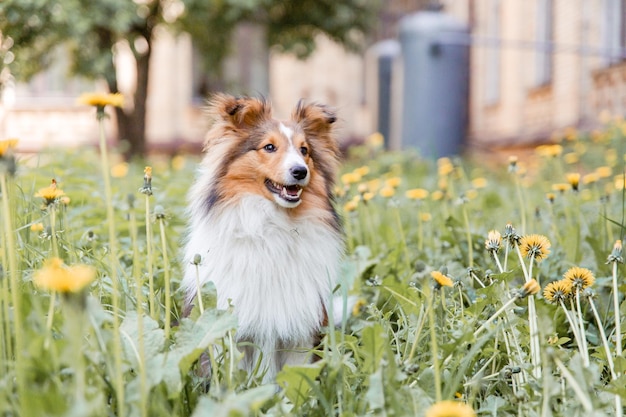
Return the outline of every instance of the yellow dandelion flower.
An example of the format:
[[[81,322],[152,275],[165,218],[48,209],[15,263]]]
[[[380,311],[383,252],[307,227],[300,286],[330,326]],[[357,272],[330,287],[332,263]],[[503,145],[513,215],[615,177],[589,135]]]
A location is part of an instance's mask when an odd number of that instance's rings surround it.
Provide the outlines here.
[[[341,176],[341,182],[346,185],[349,185],[357,183],[361,180],[361,176],[354,172],[349,172],[351,173],[346,173]]]
[[[531,279],[523,285],[523,286],[520,293],[521,298],[523,298],[529,295],[533,295],[537,294],[540,290],[541,288],[539,284],[535,279]]]
[[[360,167],[355,169],[353,172],[361,177],[367,176],[366,175],[370,172],[370,168],[367,166],[362,166]]]
[[[476,414],[472,407],[464,403],[456,401],[450,400],[443,401],[439,401],[431,406],[426,410],[425,417],[475,417]]]
[[[345,192],[346,193],[344,188],[337,186],[335,186],[333,191],[334,195],[338,197],[342,197],[345,196]]]
[[[42,232],[44,229],[44,225],[41,223],[34,223],[30,226],[30,230],[37,233],[40,232]]]
[[[78,102],[81,104],[102,108],[108,105],[116,107],[122,107],[124,102],[124,98],[122,94],[118,93],[84,93],[78,98]]]
[[[392,177],[385,180],[385,184],[386,186],[395,188],[399,186],[401,184],[402,180],[400,177]]]
[[[383,146],[384,144],[384,138],[382,134],[378,132],[376,132],[369,135],[366,140],[366,144],[370,147],[375,148],[379,148]]]
[[[485,242],[485,247],[489,252],[493,252],[497,253],[501,246],[502,237],[499,231],[495,230],[492,230],[488,232],[488,237],[486,241]]]
[[[369,191],[369,189],[366,183],[362,183],[358,185],[357,190],[358,192],[362,194]]]
[[[508,168],[509,172],[515,172],[517,171],[518,157],[514,155],[510,155],[508,159]]]
[[[596,182],[600,179],[599,175],[595,172],[593,172],[582,176],[581,181],[584,185],[586,185],[591,184]]]
[[[0,143],[0,158],[1,158],[10,151],[11,151],[16,147],[18,143],[18,139],[16,139],[12,138],[12,139],[1,140]]]
[[[434,201],[438,201],[443,199],[444,197],[444,192],[440,190],[436,190],[431,193],[431,199]]]
[[[344,212],[348,213],[356,210],[358,206],[358,201],[351,200],[346,203],[345,203],[343,208],[344,210]]]
[[[45,262],[43,268],[35,272],[33,276],[33,280],[36,286],[44,290],[53,291],[64,293],[76,293],[81,291],[95,279],[96,271],[93,267],[81,264],[72,266],[66,266],[60,258],[52,258]]]
[[[453,280],[439,271],[431,271],[431,276],[439,287],[453,287]]]
[[[595,278],[592,272],[588,269],[575,266],[576,267],[572,267],[565,272],[563,279],[570,282],[573,287],[579,289],[577,290],[582,290],[590,286],[595,282]]]
[[[485,188],[488,184],[488,182],[486,178],[482,177],[480,177],[473,179],[471,182],[473,187],[478,189]]]
[[[564,136],[566,140],[570,141],[574,141],[578,136],[578,132],[576,128],[570,126],[565,129]]]
[[[566,183],[557,183],[552,185],[552,190],[558,192],[563,193],[571,188],[570,184]]]
[[[110,172],[112,177],[117,178],[121,178],[125,177],[128,173],[129,168],[129,164],[125,162],[121,162],[123,163],[119,163],[112,166]]]
[[[566,178],[571,187],[573,191],[578,191],[580,181],[580,177],[581,177],[579,173],[566,173]]]
[[[550,145],[541,145],[536,148],[535,149],[536,153],[540,155],[540,156],[549,157],[553,157],[553,158],[561,155],[563,150],[562,146],[557,144],[554,144]]]
[[[405,192],[405,196],[410,199],[420,200],[424,199],[428,197],[429,193],[427,190],[420,188],[416,188],[414,189],[410,189]]]
[[[532,234],[520,237],[519,246],[522,256],[530,258],[534,258],[536,261],[540,261],[544,259],[549,255],[550,251],[551,244],[549,240],[545,236],[537,234]]]
[[[152,179],[152,167],[150,166],[146,166],[144,169],[144,178],[151,179]]]
[[[615,149],[611,148],[605,151],[605,159],[608,165],[611,166],[615,166],[616,163],[618,158],[617,156],[617,152]]]
[[[580,159],[578,153],[574,152],[568,152],[570,153],[566,153],[563,158],[566,164],[576,164]]]
[[[600,178],[607,178],[611,176],[613,171],[611,167],[607,166],[603,166],[596,168],[595,172],[598,176]]]
[[[395,190],[393,187],[389,186],[384,186],[379,192],[379,193],[382,197],[389,198],[395,195]]]
[[[478,191],[474,189],[470,189],[465,192],[465,196],[468,200],[472,200],[476,198],[478,195]]]
[[[566,300],[570,296],[571,292],[571,284],[562,279],[558,281],[554,281],[548,284],[544,287],[543,296],[548,302],[553,303],[559,303]]]
[[[362,196],[363,201],[366,202],[372,200],[375,195],[374,193],[368,192],[364,192]]]
[[[438,175],[441,176],[447,176],[453,172],[454,171],[454,167],[451,161],[447,158],[442,158],[438,160]]]
[[[554,193],[546,193],[546,198],[550,203],[554,203],[556,196]]]
[[[50,186],[43,188],[39,189],[39,191],[33,196],[40,197],[44,199],[44,205],[48,206],[56,202],[58,198],[65,195],[64,191],[57,187],[57,183],[55,179],[52,179]]]
[[[432,220],[432,215],[428,212],[421,212],[420,214],[419,212],[419,217],[422,222],[428,222]]]
[[[382,184],[380,179],[376,178],[371,180],[366,183],[368,188],[370,192],[375,193],[379,190]]]
[[[366,300],[362,298],[359,298],[355,303],[353,306],[352,311],[352,316],[358,316],[367,304]]]
[[[71,200],[70,197],[64,195],[59,198],[59,202],[64,205],[66,206],[70,204]]]

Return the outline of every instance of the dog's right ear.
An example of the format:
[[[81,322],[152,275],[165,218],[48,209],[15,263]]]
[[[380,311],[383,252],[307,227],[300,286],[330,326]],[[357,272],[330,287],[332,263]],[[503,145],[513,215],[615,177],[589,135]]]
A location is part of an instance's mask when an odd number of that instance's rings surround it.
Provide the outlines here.
[[[255,127],[264,121],[271,118],[271,108],[265,99],[260,99],[245,97],[236,97],[224,94],[216,94],[209,100],[209,112],[214,122],[221,121],[237,129],[246,129]]]

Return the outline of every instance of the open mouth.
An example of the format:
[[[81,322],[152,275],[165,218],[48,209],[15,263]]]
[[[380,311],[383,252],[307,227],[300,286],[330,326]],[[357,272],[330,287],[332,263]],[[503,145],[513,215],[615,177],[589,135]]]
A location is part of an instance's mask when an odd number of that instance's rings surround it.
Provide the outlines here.
[[[303,188],[299,185],[295,184],[291,185],[285,185],[279,184],[269,179],[265,179],[265,184],[268,190],[287,202],[291,203],[295,203],[300,201],[300,197],[302,193]]]

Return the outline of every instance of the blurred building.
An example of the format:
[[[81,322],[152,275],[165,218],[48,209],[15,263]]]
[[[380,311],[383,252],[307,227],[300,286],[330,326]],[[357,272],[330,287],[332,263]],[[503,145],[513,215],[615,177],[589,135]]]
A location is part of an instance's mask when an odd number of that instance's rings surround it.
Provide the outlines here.
[[[509,146],[549,140],[554,133],[570,127],[591,128],[597,124],[600,113],[623,116],[626,111],[626,0],[441,0],[442,11],[468,25],[469,36],[449,40],[469,45],[470,51],[467,137],[470,145],[478,147]],[[381,128],[379,97],[373,90],[379,81],[371,51],[363,55],[349,53],[324,37],[318,38],[318,48],[308,60],[303,61],[265,49],[261,42],[262,29],[249,24],[237,31],[235,54],[226,64],[230,78],[221,86],[225,91],[269,95],[278,116],[286,117],[300,97],[336,106],[341,116],[341,138],[346,141],[358,140]],[[104,88],[96,83],[66,77],[67,61],[62,55],[54,66],[31,81],[5,89],[0,104],[0,137],[20,137],[22,148],[32,151],[44,146],[95,144],[97,131],[92,110],[75,104],[80,92]],[[148,100],[147,139],[152,148],[171,151],[201,142],[206,123],[202,108],[207,90],[191,40],[186,36],[175,37],[163,29],[156,33]],[[386,0],[380,14],[379,24],[366,43],[371,45],[386,40],[398,40],[398,21],[408,14],[417,12],[436,2],[425,0]],[[393,71],[388,131],[397,134],[402,94],[419,94],[403,90],[401,71]],[[119,45],[119,86],[132,92],[132,64],[127,57],[124,45]],[[110,123],[108,135],[115,137],[114,124]]]

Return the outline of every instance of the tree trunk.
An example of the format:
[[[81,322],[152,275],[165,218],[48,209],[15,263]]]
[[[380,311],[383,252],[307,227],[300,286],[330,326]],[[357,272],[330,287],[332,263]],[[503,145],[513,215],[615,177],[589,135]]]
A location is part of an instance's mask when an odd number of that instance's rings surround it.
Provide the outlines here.
[[[134,107],[132,111],[126,111],[121,108],[116,108],[116,112],[118,129],[119,139],[126,142],[128,146],[124,151],[124,156],[128,159],[145,156],[147,148],[146,143],[146,115],[149,73],[149,62],[151,54],[151,48],[150,45],[144,54],[134,54],[136,62],[137,74],[137,79],[136,88],[133,101]]]

